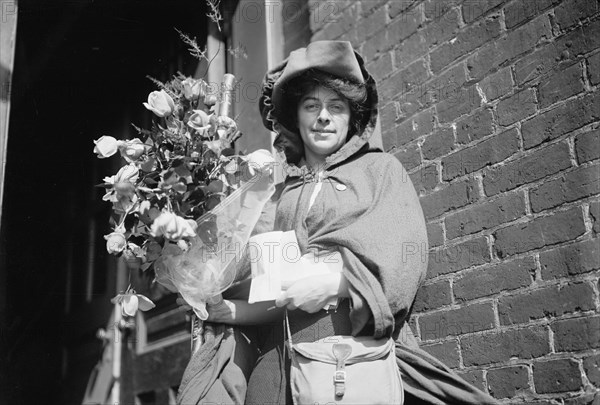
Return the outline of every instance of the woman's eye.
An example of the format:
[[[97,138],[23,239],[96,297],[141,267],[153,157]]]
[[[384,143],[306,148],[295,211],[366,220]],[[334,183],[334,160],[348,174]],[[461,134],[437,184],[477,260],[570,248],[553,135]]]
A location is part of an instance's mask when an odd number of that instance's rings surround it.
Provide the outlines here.
[[[335,104],[331,106],[330,109],[335,112],[340,112],[344,110],[344,108],[343,106],[338,104]]]
[[[304,108],[309,111],[314,111],[318,109],[318,105],[316,104],[305,104],[305,106]]]

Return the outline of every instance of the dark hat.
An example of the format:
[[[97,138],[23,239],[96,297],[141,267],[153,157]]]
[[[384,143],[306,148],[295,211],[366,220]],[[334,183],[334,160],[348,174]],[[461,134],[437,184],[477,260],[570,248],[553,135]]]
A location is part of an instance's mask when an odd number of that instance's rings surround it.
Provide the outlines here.
[[[305,48],[298,49],[290,53],[285,67],[273,87],[272,104],[276,106],[281,104],[285,85],[292,79],[309,69],[315,69],[358,83],[366,83],[361,71],[360,64],[350,43],[346,41],[317,41],[311,43]]]

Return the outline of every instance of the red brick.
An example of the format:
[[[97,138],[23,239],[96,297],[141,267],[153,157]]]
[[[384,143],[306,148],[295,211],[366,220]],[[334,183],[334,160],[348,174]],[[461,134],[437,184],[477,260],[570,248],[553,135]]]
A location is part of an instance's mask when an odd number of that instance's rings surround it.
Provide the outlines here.
[[[331,2],[326,2],[315,9],[311,15],[311,20],[315,25],[319,26],[319,31],[313,29],[312,32],[316,32],[312,40],[331,39],[335,39],[344,34],[349,32],[353,25],[355,25],[358,18],[358,11],[356,5],[347,7],[342,2],[336,1]]]
[[[431,68],[434,73],[438,73],[455,60],[462,56],[466,55],[475,49],[491,41],[500,34],[500,22],[498,16],[494,16],[485,20],[480,24],[467,27],[465,30],[458,33],[455,40],[444,44],[431,52]]]
[[[441,223],[427,223],[427,233],[429,245],[431,247],[435,247],[440,246],[444,243],[443,230]]]
[[[595,317],[571,319],[558,321],[550,326],[554,333],[555,350],[558,352],[569,352],[578,351],[596,348],[600,348],[600,315]]]
[[[453,183],[442,189],[436,191],[429,195],[422,198],[421,202],[426,218],[431,219],[450,211],[464,206],[477,200],[478,194],[477,184],[472,180],[468,180]]]
[[[375,10],[382,6],[383,4],[387,2],[387,0],[369,0],[367,1],[361,1],[361,15],[363,16],[367,16],[371,14]]]
[[[591,202],[589,206],[589,210],[590,216],[593,221],[593,228],[592,228],[595,233],[599,233],[600,231],[600,202],[598,201],[593,201],[595,202]]]
[[[393,21],[385,28],[388,32],[390,44],[396,44],[416,32],[419,27],[423,22],[423,14],[418,7],[412,9],[409,11],[395,17]]]
[[[388,7],[389,17],[392,19],[398,15],[411,7],[419,2],[418,0],[395,0],[393,1],[389,1]]]
[[[580,164],[586,162],[600,158],[600,130],[594,130],[594,131],[581,134],[577,135],[575,139],[575,149],[578,161]]]
[[[591,356],[584,359],[583,364],[584,369],[587,377],[589,381],[597,387],[600,387],[600,354]]]
[[[456,336],[490,329],[494,327],[494,317],[493,308],[491,303],[481,303],[479,304],[474,304],[457,309],[440,311],[436,313],[422,315],[419,317],[420,333],[422,341],[432,340],[449,336]]]
[[[507,0],[465,0],[462,5],[462,12],[463,18],[466,23],[469,23],[481,16],[489,12],[496,7]]]
[[[422,111],[434,105],[435,101],[435,96],[437,96],[432,89],[423,84],[419,85],[416,85],[397,97],[398,103],[402,112],[405,117],[409,117]]]
[[[413,309],[416,312],[421,312],[435,309],[451,304],[451,290],[449,280],[443,280],[430,284],[425,284],[420,287],[417,294]]]
[[[467,88],[461,88],[453,93],[449,93],[451,97],[444,100],[437,104],[438,119],[440,123],[448,123],[453,121],[457,118],[461,116],[469,113],[476,108],[480,106],[481,102],[481,98],[477,90],[474,85]]]
[[[456,370],[457,374],[463,379],[472,385],[484,392],[486,392],[486,387],[485,380],[483,375],[483,371],[479,370],[462,371]]]
[[[546,317],[555,317],[579,311],[591,310],[595,309],[594,296],[594,292],[591,286],[586,283],[572,283],[572,284],[561,286],[553,286],[542,288],[536,290],[524,292],[514,296],[501,297],[498,301],[498,311],[501,325],[508,325],[526,323],[532,320],[539,319]]]
[[[582,70],[580,64],[576,64],[552,75],[548,78],[540,83],[538,87],[540,108],[544,108],[561,100],[568,98],[585,90],[584,87],[582,77]]]
[[[492,111],[488,109],[479,109],[470,115],[458,121],[456,127],[456,136],[458,144],[466,144],[474,140],[480,139],[493,133],[492,116]]]
[[[460,364],[460,361],[458,349],[458,342],[455,340],[452,340],[443,342],[425,345],[421,345],[420,348],[424,350],[439,360],[447,366],[453,368],[458,368]]]
[[[326,2],[314,1],[309,4],[309,8],[311,16],[310,21],[310,28],[312,32],[316,32],[328,23],[337,22],[339,14],[346,8],[347,1],[343,0],[334,0]]]
[[[423,157],[428,160],[432,160],[448,153],[454,149],[454,132],[452,128],[442,128],[427,136],[420,147],[423,153]]]
[[[600,46],[600,25],[597,19],[588,22],[581,27],[577,27],[575,31],[565,36],[564,46],[569,49],[570,55],[575,56],[582,55],[599,48]]]
[[[392,66],[392,55],[388,52],[383,54],[378,58],[371,62],[366,65],[367,69],[376,81],[379,82],[382,78],[386,76],[393,71]]]
[[[532,154],[512,161],[500,166],[484,170],[483,186],[486,194],[491,196],[501,192],[511,190],[524,184],[530,183],[548,176],[570,167],[571,162],[567,143],[558,143],[536,151]]]
[[[596,405],[600,404],[600,391],[596,391],[595,393],[591,393],[572,398],[566,398],[564,401],[564,405]]]
[[[498,52],[497,45],[498,40],[488,44],[475,52],[467,58],[466,63],[468,77],[474,81],[480,81],[487,76],[489,72],[496,69],[499,65],[494,61]]]
[[[455,214],[448,215],[445,220],[447,232],[447,238],[452,239],[495,227],[503,223],[509,222],[525,215],[525,203],[523,195],[519,193],[513,193],[492,201],[487,201],[481,204],[472,206]]]
[[[433,108],[419,113],[413,116],[409,119],[396,126],[397,139],[396,140],[399,146],[405,144],[419,137],[427,134],[433,131],[434,118],[433,113]]]
[[[379,88],[382,100],[389,101],[397,100],[401,96],[410,91],[416,86],[424,82],[428,77],[428,72],[423,59],[414,62],[404,69],[398,71],[389,77],[381,81]]]
[[[521,23],[537,16],[542,12],[551,6],[561,1],[562,0],[538,0],[532,1],[513,2],[507,5],[504,9],[506,29],[510,29]]]
[[[530,359],[539,357],[548,354],[550,351],[549,334],[545,327],[530,327],[530,328],[497,332],[492,332],[465,337],[461,337],[460,342],[464,366],[482,365],[507,361],[514,357],[521,359]]]
[[[539,217],[528,222],[513,225],[497,230],[494,234],[495,238],[494,249],[497,255],[501,258],[543,247],[552,245],[574,239],[585,233],[585,226],[580,206],[564,211],[547,216]]]
[[[600,91],[577,99],[571,100],[533,118],[526,121],[522,124],[522,131],[524,146],[527,149],[558,137],[590,123],[600,119]]]
[[[479,83],[479,87],[484,93],[487,102],[493,101],[511,92],[514,86],[511,73],[510,67],[502,69],[495,73],[486,77]]]
[[[382,140],[383,150],[387,152],[391,151],[397,146],[396,141],[396,135],[397,135],[394,127],[387,127],[383,126],[382,129]]]
[[[460,150],[442,159],[442,179],[446,181],[451,180],[457,177],[474,172],[486,166],[500,162],[511,156],[519,150],[519,139],[517,129],[512,129],[485,140],[472,147]]]
[[[496,398],[512,398],[520,391],[529,389],[528,372],[528,368],[523,366],[514,366],[512,367],[508,367],[496,369],[488,370],[487,378],[490,394]]]
[[[533,88],[525,90],[517,93],[499,102],[497,106],[496,113],[499,125],[508,126],[525,118],[535,113],[536,111],[536,102]]]
[[[396,68],[401,69],[407,66],[427,53],[427,44],[424,35],[417,33],[402,41],[398,47],[394,51],[394,59]]]
[[[360,24],[357,24],[358,20],[358,12],[355,12],[356,19],[352,22],[357,25],[357,38],[359,42],[363,42],[367,38],[375,33],[385,27],[388,22],[388,17],[387,10],[385,7],[381,7],[376,9],[372,14],[365,18],[364,17],[360,19]]]
[[[560,360],[554,360],[535,363],[533,366],[533,375],[536,392],[541,394],[574,391],[579,390],[582,384],[581,374],[579,370],[579,366],[577,362],[571,359],[562,359]]]
[[[432,278],[444,274],[456,272],[460,270],[490,262],[491,258],[486,237],[481,237],[476,239],[445,247],[441,249],[432,250],[429,255],[429,267],[427,277]]]
[[[460,17],[457,9],[451,9],[437,22],[428,24],[423,31],[428,46],[431,47],[447,41],[455,35],[459,28]],[[424,7],[428,7],[426,3]]]
[[[407,170],[409,170],[421,164],[421,157],[418,145],[415,144],[399,148],[393,155],[400,161]]]
[[[395,125],[396,117],[396,109],[393,103],[387,104],[382,107],[379,112],[380,112],[379,116],[381,123],[383,149],[388,152],[393,146],[397,146],[397,137]]]
[[[540,253],[540,259],[542,278],[545,280],[572,276],[589,272],[600,269],[600,243],[598,239],[592,239],[545,251]]]
[[[423,2],[424,15],[427,20],[437,20],[441,18],[449,18],[454,19],[456,15],[452,14],[447,14],[462,0],[427,0]]]
[[[435,164],[424,166],[417,171],[410,175],[412,181],[416,191],[420,195],[432,190],[439,184],[439,177],[438,166]]]
[[[534,48],[542,39],[551,37],[551,28],[548,20],[546,16],[541,16],[529,23],[510,32],[504,37],[486,46],[467,59],[467,68],[469,72],[469,76],[477,81],[481,80],[490,71],[510,61],[517,56],[526,52]]]
[[[531,284],[532,280],[531,274],[535,272],[536,266],[535,261],[531,258],[526,258],[485,268],[480,268],[466,273],[462,273],[462,277],[454,280],[453,286],[454,296],[458,302],[463,302],[495,294],[504,291],[508,291],[528,286]]]
[[[384,30],[379,31],[368,39],[365,42],[362,46],[362,55],[366,61],[371,61],[377,56],[386,51],[388,47],[387,40],[387,32],[384,28]]]
[[[535,80],[541,77],[545,77],[553,71],[558,70],[561,66],[574,62],[569,57],[567,51],[561,49],[560,41],[550,43],[546,44],[539,49],[528,55],[526,55],[515,62],[515,77],[518,85],[522,85],[530,81]]]
[[[550,23],[547,17],[542,15],[529,23],[516,29],[509,31],[507,35],[497,42],[497,48],[499,52],[495,60],[498,65],[502,65],[515,57],[532,49],[544,39],[552,38],[552,32]]]
[[[521,85],[526,82],[546,75],[554,70],[558,70],[563,65],[569,65],[578,61],[577,56],[591,51],[600,47],[600,26],[597,22],[586,25],[558,38],[556,41],[545,45],[531,54],[525,56],[515,63],[515,73],[518,85]]]
[[[463,85],[466,83],[467,79],[464,64],[460,63],[439,76],[435,76],[431,81],[426,84],[427,91],[433,94],[433,99],[436,101],[440,101],[448,99],[452,100],[457,98]]]
[[[530,191],[530,201],[533,212],[539,212],[546,209],[555,207],[573,201],[600,193],[600,165],[596,164],[591,166],[579,167],[559,178],[546,182]]]
[[[596,85],[600,83],[600,53],[596,53],[587,59],[587,69],[589,77],[590,82],[592,85]]]
[[[598,12],[598,6],[597,1],[581,0],[567,0],[554,9],[556,23],[564,30],[578,23],[582,19],[590,17]]]

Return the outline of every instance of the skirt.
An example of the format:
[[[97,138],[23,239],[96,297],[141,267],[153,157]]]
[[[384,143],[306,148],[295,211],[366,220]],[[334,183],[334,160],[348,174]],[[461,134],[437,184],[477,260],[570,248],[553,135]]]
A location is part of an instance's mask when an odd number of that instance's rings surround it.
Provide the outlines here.
[[[284,345],[284,324],[282,318],[281,322],[261,326],[257,331],[255,338],[260,351],[260,355],[252,372],[249,379],[245,405],[276,405],[293,404],[289,382],[290,360]],[[336,335],[351,335],[351,325],[349,315],[349,300],[345,299],[340,302],[338,309],[334,312],[321,311],[311,314],[298,310],[288,312],[293,342],[313,342],[326,337]]]

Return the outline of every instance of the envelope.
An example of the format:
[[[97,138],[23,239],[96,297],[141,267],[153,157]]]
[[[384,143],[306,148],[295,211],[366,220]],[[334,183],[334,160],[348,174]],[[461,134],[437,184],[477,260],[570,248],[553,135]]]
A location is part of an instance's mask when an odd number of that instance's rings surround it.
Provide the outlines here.
[[[282,285],[289,285],[304,277],[327,274],[333,272],[342,272],[343,264],[341,256],[338,252],[312,252],[302,255],[296,238],[295,231],[275,231],[256,235],[250,238],[248,247],[250,256],[252,277],[248,302],[252,303],[276,300],[283,293]],[[333,298],[325,307],[337,305],[337,298]]]

